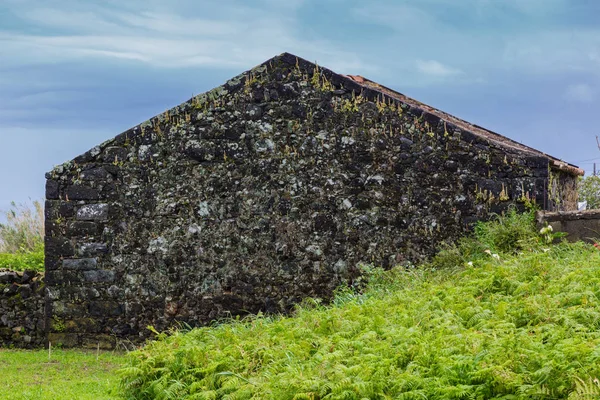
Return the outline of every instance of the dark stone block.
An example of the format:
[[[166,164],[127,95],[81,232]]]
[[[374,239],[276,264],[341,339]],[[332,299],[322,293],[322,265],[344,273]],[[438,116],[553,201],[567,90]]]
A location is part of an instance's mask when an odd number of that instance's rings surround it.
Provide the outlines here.
[[[320,214],[315,216],[314,221],[314,230],[321,232],[335,232],[336,230],[335,220],[331,215],[327,214]]]
[[[444,165],[446,170],[450,172],[456,172],[458,168],[458,164],[455,161],[449,160],[447,161],[446,161]]]
[[[85,164],[89,162],[93,161],[93,156],[92,158],[91,152],[88,151],[76,157],[72,160],[75,164],[80,165]]]
[[[109,164],[111,165],[104,165],[104,167],[108,173],[114,177],[118,177],[120,172],[120,167],[117,165]]]
[[[0,284],[11,284],[15,282],[21,281],[21,278],[16,272],[12,271],[0,271]]]
[[[209,161],[214,159],[214,150],[212,147],[192,146],[194,147],[189,147],[185,149],[184,154],[193,160],[200,162]]]
[[[96,283],[106,283],[114,281],[116,275],[114,271],[104,270],[96,270],[94,271],[85,271],[83,274],[84,278],[87,282]]]
[[[118,303],[109,301],[91,301],[89,304],[89,311],[90,315],[95,316],[101,317],[116,316],[122,315],[124,310],[122,305]]]
[[[91,318],[74,318],[74,319],[63,322],[65,332],[86,332],[95,333],[101,331],[101,327],[98,321]]]
[[[76,164],[84,164],[93,161],[92,151],[88,151],[74,158],[73,161]]]
[[[435,150],[430,146],[426,146],[421,150],[421,154],[423,155],[427,155],[433,152]]]
[[[112,175],[103,167],[94,167],[96,168],[87,169],[81,172],[80,176],[82,180],[89,181],[102,181],[110,177]]]
[[[74,214],[74,204],[70,202],[62,202],[59,206],[57,215],[58,217],[67,218],[71,218]]]
[[[440,117],[426,111],[424,111],[422,115],[424,121],[429,123],[430,126],[435,127],[440,121]]]
[[[224,138],[230,140],[235,141],[239,140],[243,131],[242,129],[238,127],[233,127],[235,128],[230,128],[225,130]]]
[[[121,147],[112,146],[104,149],[102,157],[103,161],[107,163],[111,163],[118,164],[127,160],[129,151],[127,148]]]
[[[45,203],[44,210],[45,218],[53,221],[65,218],[69,218],[73,216],[74,202],[59,201],[53,200],[46,200]]]
[[[56,220],[53,220],[46,218],[44,223],[45,235],[54,236],[60,236],[63,232],[63,227],[59,224],[58,224]]]
[[[294,103],[294,105],[292,105],[292,114],[296,117],[302,119],[306,117],[306,107],[303,105],[298,103]]]
[[[109,204],[90,204],[80,207],[77,211],[77,220],[94,221],[102,221],[107,219],[109,215]]]
[[[70,348],[77,347],[79,342],[78,341],[78,335],[73,333],[48,333],[48,342],[53,346],[61,346],[66,348]]]
[[[126,302],[126,313],[129,315],[140,315],[144,311],[144,307],[141,304],[128,302],[127,304]]]
[[[545,169],[547,170],[549,162],[549,159],[545,157],[528,157],[526,160],[526,165],[531,168],[534,169]]]
[[[248,104],[246,107],[246,113],[249,119],[252,120],[257,120],[261,118],[263,112],[262,108],[258,105],[254,104]]]
[[[52,313],[58,317],[63,318],[63,317],[72,318],[77,318],[85,316],[87,312],[88,306],[87,302],[83,301],[77,298],[68,298],[63,301],[54,301],[52,304]]]
[[[45,277],[45,281],[49,286],[53,286],[70,285],[71,283],[80,282],[82,279],[79,273],[75,271],[59,271],[53,270],[55,271],[47,271]]]
[[[106,200],[115,200],[119,198],[119,190],[118,186],[114,183],[113,182],[105,184],[100,193],[101,198],[105,199]]]
[[[102,230],[102,226],[95,222],[87,221],[75,221],[67,224],[65,235],[78,237],[95,236],[101,234]]]
[[[17,283],[12,283],[12,284],[4,289],[3,294],[7,296],[11,296],[16,294],[18,292],[19,286]]]
[[[117,339],[113,336],[105,334],[99,335],[87,335],[81,338],[81,347],[88,349],[96,349],[107,350],[114,349],[117,344]]]
[[[121,323],[119,324],[118,324],[112,328],[112,332],[120,337],[122,337],[131,333],[135,333],[132,329],[131,325],[129,324]]]
[[[413,105],[409,105],[408,112],[410,114],[418,118],[422,118],[420,117],[422,116],[424,111],[420,107]]]
[[[80,259],[67,259],[63,260],[63,268],[66,270],[95,270],[97,267],[97,258],[82,258]]]
[[[410,150],[414,143],[413,141],[405,137],[400,137],[399,142],[400,140],[401,148],[403,151],[407,151]]]
[[[26,284],[30,283],[33,278],[38,274],[36,271],[32,270],[25,270],[21,278],[21,284]]]
[[[50,179],[46,181],[46,199],[50,199],[54,200],[59,199],[59,183],[56,181]]]
[[[262,103],[265,99],[265,95],[264,90],[262,87],[259,87],[251,91],[252,100],[256,103]]]
[[[59,255],[51,254],[47,252],[44,259],[44,265],[45,271],[52,271],[58,269],[61,264],[62,266],[62,261],[60,256]]]
[[[79,185],[68,186],[65,191],[65,195],[68,200],[97,200],[101,197],[99,193],[96,189],[90,187]]]
[[[45,239],[45,249],[46,255],[60,256],[65,257],[69,257],[75,255],[74,249],[69,239],[59,236],[54,237],[46,236]]]
[[[31,296],[33,291],[29,285],[23,284],[25,285],[20,285],[18,288],[18,294],[20,294],[23,299],[27,299]]]
[[[78,254],[83,257],[89,257],[96,256],[104,254],[107,254],[109,250],[107,245],[103,243],[86,243],[81,246],[78,251]]]
[[[243,86],[244,86],[244,80],[242,79],[232,79],[228,81],[227,81],[224,86],[229,92],[234,92],[238,90]],[[193,104],[194,103],[194,99],[193,99],[189,101]]]

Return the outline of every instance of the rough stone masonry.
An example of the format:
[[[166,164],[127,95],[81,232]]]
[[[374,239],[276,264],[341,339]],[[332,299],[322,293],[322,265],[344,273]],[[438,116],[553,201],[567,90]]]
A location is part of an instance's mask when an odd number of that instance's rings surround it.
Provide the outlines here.
[[[535,150],[431,108],[360,77],[339,75],[292,55],[285,53],[125,132],[46,174],[46,267],[48,340],[68,346],[114,346],[117,340],[127,339],[138,342],[150,335],[149,325],[161,331],[182,321],[192,326],[207,324],[216,319],[261,311],[272,313],[285,312],[307,296],[329,299],[336,286],[349,283],[361,274],[359,266],[365,263],[386,267],[417,262],[432,254],[442,242],[455,240],[474,222],[513,205],[535,201],[547,210],[575,208],[577,168]]]
[[[31,271],[17,272],[6,269],[0,269],[0,346],[27,348],[33,348],[42,347],[46,342],[45,317],[45,300],[46,296],[42,273]]]

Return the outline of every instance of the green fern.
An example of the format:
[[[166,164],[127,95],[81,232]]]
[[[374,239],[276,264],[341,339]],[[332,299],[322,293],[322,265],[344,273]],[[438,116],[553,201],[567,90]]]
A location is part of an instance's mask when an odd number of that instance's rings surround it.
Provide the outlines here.
[[[541,243],[536,230],[522,224],[529,223],[529,218],[510,214],[496,221],[480,225],[476,236],[464,241],[453,250],[462,264],[447,268],[432,268],[430,263],[415,270],[366,268],[365,285],[337,290],[337,297],[328,307],[317,300],[305,301],[291,317],[257,316],[216,326],[161,334],[159,339],[130,354],[130,363],[121,370],[123,395],[132,399],[275,399],[279,400],[404,399],[590,399],[600,397],[600,258],[600,252],[592,246],[582,243],[561,243],[547,247]],[[482,250],[490,248],[499,255],[497,259]],[[517,247],[500,250],[508,243]]]

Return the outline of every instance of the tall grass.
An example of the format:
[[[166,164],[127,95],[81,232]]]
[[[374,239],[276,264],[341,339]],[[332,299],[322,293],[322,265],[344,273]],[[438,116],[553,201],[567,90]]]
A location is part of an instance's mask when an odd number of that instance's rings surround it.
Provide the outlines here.
[[[124,396],[129,399],[243,399],[312,400],[375,399],[600,399],[600,251],[584,243],[548,245],[538,233],[529,216],[510,214],[495,221],[479,225],[474,238],[466,239],[454,249],[455,258],[447,257],[441,263],[410,270],[400,268],[387,271],[375,268],[365,289],[359,293],[341,288],[332,305],[324,306],[316,301],[306,301],[291,318],[259,316],[212,327],[158,334],[157,340],[130,354],[130,363],[120,371]]]
[[[6,219],[5,223],[0,224],[0,252],[5,253],[12,253],[32,251],[38,250],[43,245],[44,229],[44,212],[43,207],[40,201],[33,201],[31,205],[23,203],[18,204],[14,202],[11,203],[11,208],[3,213]]]
[[[0,268],[8,268],[17,270],[30,269],[40,270],[43,269],[44,219],[44,210],[41,202],[35,200],[30,204],[23,203],[19,204],[12,202],[9,210],[1,212],[5,218],[6,222],[0,224]]]

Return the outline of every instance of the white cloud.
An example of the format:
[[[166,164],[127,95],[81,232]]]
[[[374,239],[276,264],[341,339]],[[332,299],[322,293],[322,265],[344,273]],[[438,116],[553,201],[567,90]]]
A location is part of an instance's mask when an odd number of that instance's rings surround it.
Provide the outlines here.
[[[368,6],[360,6],[353,9],[354,15],[363,23],[367,22],[377,26],[386,32],[378,43],[377,50],[386,47],[392,49],[399,45],[402,50],[388,56],[388,62],[393,62],[397,68],[407,69],[407,60],[431,60],[432,56],[453,67],[448,70],[431,62],[427,64],[422,62],[418,70],[447,74],[453,70],[462,71],[462,83],[489,79],[490,75],[512,73],[541,75],[545,76],[581,72],[600,76],[600,27],[580,25],[563,16],[567,10],[572,10],[566,0],[466,0],[462,1],[440,0],[423,0],[390,4],[382,0],[372,0]],[[405,80],[408,85],[414,82],[426,82],[425,78],[408,75]]]
[[[503,55],[501,61],[515,68],[521,67],[538,73],[585,72],[596,74],[600,73],[600,64],[595,56],[600,50],[600,28],[588,29],[581,28],[577,29],[565,29],[543,30],[511,37],[506,42]]]
[[[592,102],[594,99],[594,90],[587,84],[573,84],[568,86],[565,92],[565,97],[568,101],[586,103]]]
[[[177,7],[168,9],[150,2],[144,5],[143,10],[132,11],[122,8],[113,8],[79,4],[72,9],[67,5],[41,8],[36,6],[16,8],[14,12],[23,20],[43,29],[44,34],[34,34],[0,29],[0,57],[12,66],[50,63],[92,58],[99,59],[136,61],[154,66],[174,68],[203,66],[233,68],[249,67],[285,51],[292,52],[325,65],[351,71],[362,71],[375,69],[362,63],[357,53],[341,50],[327,40],[320,38],[304,39],[297,34],[296,10],[302,5],[303,0],[295,0],[284,7],[275,6],[272,0],[260,0],[267,9],[253,8],[243,4],[235,4],[226,1],[219,7],[208,10],[199,18],[192,13],[176,12]]]
[[[435,60],[417,60],[416,65],[417,69],[422,73],[438,77],[447,77],[459,74],[461,74],[460,70],[447,66]]]

